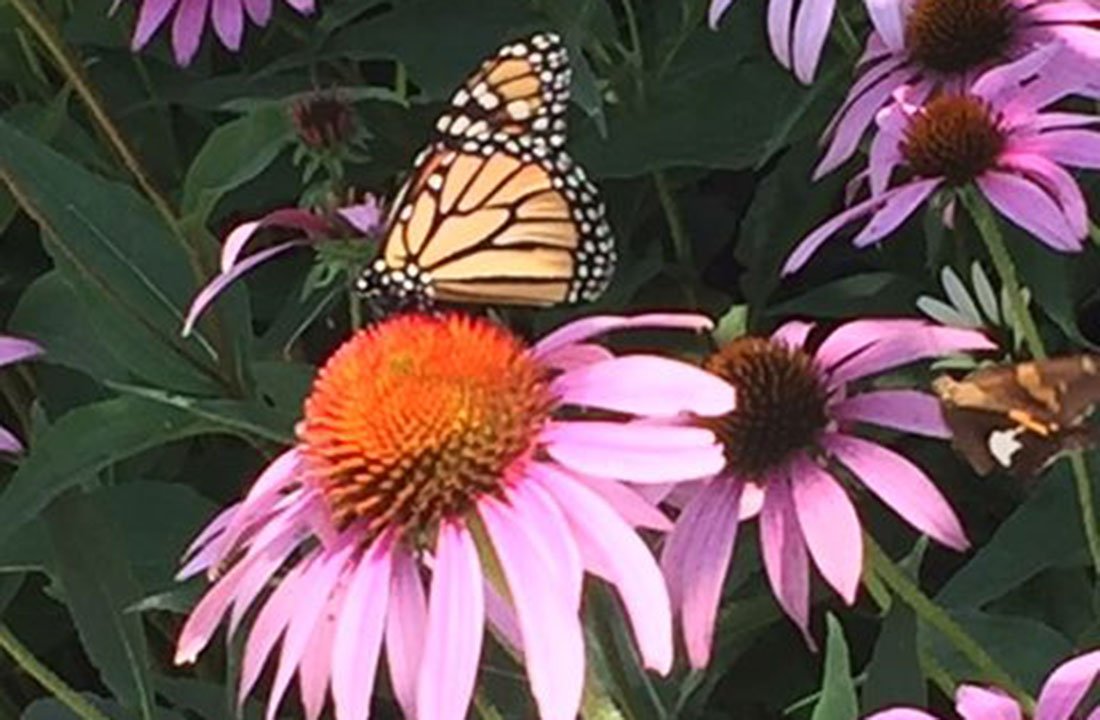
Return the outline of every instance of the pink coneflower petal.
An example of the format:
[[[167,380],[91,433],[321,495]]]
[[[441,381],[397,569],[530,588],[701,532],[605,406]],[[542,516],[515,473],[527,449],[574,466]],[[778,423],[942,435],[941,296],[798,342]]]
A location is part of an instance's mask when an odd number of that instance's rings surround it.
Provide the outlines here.
[[[243,33],[244,15],[241,0],[212,0],[212,21],[217,35],[228,49],[235,51],[239,49]]]
[[[1080,250],[1083,245],[1084,238],[1077,237],[1069,225],[1062,210],[1043,189],[1031,181],[1017,175],[998,171],[988,171],[976,179],[978,186],[994,207],[1010,220],[1034,235],[1053,249],[1065,252]]]
[[[39,356],[44,352],[41,346],[32,341],[9,336],[0,336],[0,366],[11,364]]]
[[[927,326],[927,321],[915,319],[861,319],[844,323],[831,332],[823,341],[814,355],[817,364],[827,370],[831,370],[846,361],[850,360],[873,345],[900,334]]]
[[[382,205],[377,198],[372,195],[367,195],[362,203],[342,207],[337,209],[337,214],[359,231],[365,234],[376,232],[384,220],[384,211]]]
[[[189,64],[193,59],[198,49],[206,21],[210,0],[179,0],[179,8],[175,16],[172,28],[172,43],[177,63],[184,66]]]
[[[0,452],[17,453],[22,453],[23,446],[19,439],[4,427],[0,425]]]
[[[1023,176],[1034,181],[1044,189],[1061,209],[1064,218],[1074,236],[1083,239],[1087,236],[1089,223],[1087,205],[1080,187],[1072,175],[1059,165],[1047,158],[1037,154],[1012,152],[1002,156],[1002,166],[1020,171]],[[1095,134],[1096,139],[1100,141],[1100,134]]]
[[[718,24],[722,16],[731,5],[734,0],[712,0],[708,10],[708,24],[713,29],[717,29]]]
[[[760,543],[767,577],[778,602],[785,612],[799,627],[808,643],[813,647],[813,641],[809,633],[809,604],[810,592],[808,555],[791,496],[790,481],[785,477],[774,477],[767,482],[765,497],[760,517]]]
[[[514,653],[517,660],[523,662],[523,651],[521,635],[514,611],[508,603],[489,583],[485,583],[484,591],[486,615],[489,625],[498,641],[502,642],[509,651]]]
[[[540,562],[546,572],[555,574],[553,581],[563,598],[579,612],[584,568],[581,559],[581,554],[565,517],[563,508],[534,481],[529,481],[526,477],[521,481],[515,483],[505,497],[517,518],[524,518],[531,530],[540,540],[547,554]],[[540,469],[550,471],[549,467],[533,463],[529,474],[537,475]],[[571,477],[559,472],[560,481],[571,482]]]
[[[464,720],[472,697],[484,631],[484,602],[480,561],[472,537],[462,525],[454,521],[443,521],[439,529],[428,609],[426,639],[419,674],[416,706],[419,717],[447,720]]]
[[[336,635],[336,620],[339,616],[345,592],[338,588],[331,594],[318,622],[314,633],[309,639],[299,667],[299,689],[305,720],[318,720],[324,708],[326,700],[332,668],[333,647]]]
[[[639,492],[621,483],[607,479],[573,473],[574,479],[601,497],[616,510],[620,517],[632,526],[654,530],[661,532],[667,532],[672,529],[673,523],[658,508]]]
[[[567,345],[544,353],[538,356],[539,362],[549,368],[557,371],[566,372],[574,370],[584,366],[612,359],[615,354],[597,344],[581,343],[579,344]]]
[[[1100,169],[1100,134],[1090,131],[1068,129],[1051,131],[1023,141],[1018,145],[1028,152],[1042,155],[1057,163],[1085,169]],[[1092,117],[1091,122],[1100,122],[1100,118]]]
[[[905,5],[897,0],[865,0],[869,15],[876,30],[889,48],[896,49],[904,47],[905,19]]]
[[[829,378],[830,386],[833,387],[920,360],[937,357],[954,352],[965,351],[994,350],[997,346],[981,333],[970,329],[925,324],[912,327],[906,332],[880,341],[848,360],[833,368]]]
[[[801,321],[788,321],[774,332],[771,336],[773,340],[784,344],[790,348],[802,348],[804,345],[809,334],[815,326],[815,324]]]
[[[848,604],[854,603],[862,571],[863,561],[863,547],[861,526],[855,509],[846,493],[833,477],[807,458],[798,458],[792,468],[792,498],[799,525],[810,555],[824,579],[835,589]]]
[[[255,253],[238,263],[228,272],[217,275],[207,285],[203,287],[192,302],[184,323],[182,333],[185,337],[191,333],[198,318],[202,313],[230,284],[256,267],[272,258],[293,248],[307,244],[306,240],[294,240],[270,247]]]
[[[956,692],[956,702],[955,709],[964,720],[1023,720],[1023,715],[1018,705],[1011,697],[999,690],[982,688],[969,685],[961,685]]]
[[[297,208],[274,210],[258,221],[249,221],[236,226],[227,236],[220,255],[220,265],[222,273],[227,273],[236,266],[244,249],[260,229],[275,227],[304,232],[308,234],[323,234],[330,228],[325,219],[309,211]]]
[[[1037,702],[1036,717],[1042,720],[1069,720],[1091,687],[1100,669],[1100,651],[1094,651],[1075,658],[1063,664],[1054,671],[1044,683]]]
[[[297,609],[299,599],[308,589],[308,584],[302,581],[319,562],[322,554],[316,551],[293,566],[275,588],[258,613],[246,642],[238,691],[238,705],[243,706],[244,700],[256,683],[268,659]]]
[[[585,669],[584,646],[577,608],[564,601],[555,585],[556,573],[550,572],[540,563],[532,563],[530,558],[547,557],[548,553],[541,545],[541,539],[534,535],[525,524],[525,518],[516,517],[508,508],[492,498],[485,497],[479,505],[479,511],[499,560],[512,597],[521,633],[531,689],[543,720],[573,720],[580,705]]]
[[[910,708],[893,708],[878,712],[866,717],[864,720],[939,720],[936,717],[925,712]]]
[[[570,443],[588,446],[611,447],[626,449],[656,450],[667,449],[671,451],[700,448],[707,449],[716,445],[713,433],[706,429],[688,426],[675,426],[640,423],[579,420],[552,422],[543,431],[541,438],[549,444]]]
[[[302,589],[295,600],[295,609],[288,623],[282,643],[276,672],[270,690],[265,716],[265,720],[274,720],[282,700],[307,649],[312,635],[329,603],[329,599],[335,591],[336,584],[354,548],[354,544],[347,542],[341,550],[317,557],[319,558],[301,578]]]
[[[267,24],[270,19],[272,10],[272,5],[271,0],[243,0],[245,9],[249,17],[253,23],[261,27]]]
[[[549,353],[612,331],[649,328],[656,329],[682,329],[703,332],[713,328],[713,323],[707,316],[685,313],[651,313],[627,317],[602,315],[587,317],[567,324],[553,331],[536,343],[532,351],[533,356],[540,359]]]
[[[935,396],[912,390],[881,390],[858,394],[836,403],[832,408],[831,415],[837,419],[870,423],[907,432],[938,438],[949,438],[951,433],[943,419],[939,401]]]
[[[617,358],[576,369],[558,377],[551,383],[551,391],[565,403],[635,414],[671,417],[686,412],[707,416],[719,415],[734,409],[734,394],[732,388],[721,380],[683,363],[661,357],[636,355]]]
[[[743,484],[728,478],[717,478],[709,483],[688,502],[674,529],[667,537],[661,556],[661,565],[667,579],[674,612],[680,615],[689,661],[693,668],[702,668],[709,664],[720,598],[734,549],[738,524],[739,500]]]
[[[879,241],[891,233],[913,214],[941,185],[939,178],[919,181],[900,187],[896,193],[890,193],[889,197],[874,214],[862,230],[853,238],[852,243],[857,248],[866,247]]]
[[[302,14],[309,14],[313,12],[315,8],[314,0],[286,0],[287,4],[297,11]]]
[[[942,544],[960,551],[969,547],[969,543],[958,519],[950,505],[924,472],[902,456],[877,444],[852,436],[835,434],[827,437],[823,444],[829,450],[873,493],[914,527]]]
[[[550,443],[546,444],[546,450],[555,460],[569,468],[590,476],[641,483],[666,483],[670,481],[700,478],[715,474],[723,468],[725,461],[722,447],[716,443],[709,448],[632,448],[607,445],[600,446],[584,445],[574,442]]]
[[[137,51],[144,47],[164,22],[179,0],[145,0],[141,6],[131,44],[132,50]]]
[[[427,602],[415,560],[410,553],[396,546],[393,551],[390,594],[385,638],[388,668],[395,696],[406,717],[417,717],[417,701],[418,673],[424,649],[427,623]],[[361,689],[348,689],[352,692],[361,692]]]
[[[835,9],[836,0],[802,0],[799,7],[795,24],[793,68],[796,76],[806,85],[812,83],[824,46]]]
[[[672,632],[666,586],[645,543],[602,498],[567,476],[557,473],[533,471],[530,479],[558,502],[578,543],[587,568],[616,587],[625,607],[645,666],[663,674],[670,670],[673,660]]]
[[[1016,93],[1025,80],[1029,79],[1063,53],[1064,47],[1061,42],[1050,42],[1012,62],[1001,64],[982,74],[969,88],[969,92],[997,105],[1005,94]]]
[[[791,68],[791,32],[794,16],[793,0],[772,0],[768,3],[767,14],[767,28],[770,44],[777,59],[781,65],[787,68]]]
[[[232,599],[228,629],[230,635],[235,634],[242,620],[266,585],[301,543],[302,533],[283,517],[278,519],[283,522],[277,524],[273,522],[265,525],[250,548],[248,558],[248,567],[236,583],[236,591]],[[272,535],[270,541],[263,536],[268,534]]]
[[[367,720],[370,712],[371,693],[364,690],[374,685],[389,605],[393,551],[391,538],[382,535],[360,557],[349,577],[343,603],[336,621],[336,631],[331,650],[331,680],[336,716],[339,720]]]

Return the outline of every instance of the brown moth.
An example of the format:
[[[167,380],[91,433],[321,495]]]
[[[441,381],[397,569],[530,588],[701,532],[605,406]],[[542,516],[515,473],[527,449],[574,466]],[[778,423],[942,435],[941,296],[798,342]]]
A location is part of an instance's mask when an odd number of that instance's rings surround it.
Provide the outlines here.
[[[952,434],[952,446],[981,476],[998,467],[1018,477],[1034,477],[1064,452],[1100,446],[1100,429],[1087,421],[1095,406],[1100,400],[1100,356],[1083,354],[1072,356],[978,369],[959,381],[944,375],[935,379],[932,386],[940,399],[943,416]]]

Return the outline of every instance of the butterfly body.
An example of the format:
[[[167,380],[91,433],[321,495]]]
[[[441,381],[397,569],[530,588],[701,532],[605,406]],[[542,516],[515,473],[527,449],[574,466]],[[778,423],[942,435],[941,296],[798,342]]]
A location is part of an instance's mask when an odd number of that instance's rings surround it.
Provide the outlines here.
[[[606,289],[616,264],[613,239],[597,189],[563,148],[570,77],[565,49],[554,34],[541,34],[507,46],[481,65],[453,96],[448,110],[437,119],[433,140],[415,161],[413,172],[394,201],[379,256],[358,281],[358,290],[391,305],[425,307],[440,299],[447,302],[544,306],[595,300]]]
[[[945,376],[936,379],[933,386],[940,398],[944,418],[952,433],[952,446],[983,476],[998,467],[1015,475],[1025,477],[1037,475],[1063,452],[1086,449],[1100,445],[1100,429],[1087,422],[1100,398],[1100,356],[1078,355],[1067,357],[979,369],[959,381]]]

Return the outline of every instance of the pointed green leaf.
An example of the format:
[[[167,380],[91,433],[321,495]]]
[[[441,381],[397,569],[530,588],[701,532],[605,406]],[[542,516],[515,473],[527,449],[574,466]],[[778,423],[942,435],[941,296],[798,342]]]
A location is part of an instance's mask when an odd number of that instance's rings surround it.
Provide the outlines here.
[[[825,663],[820,698],[812,715],[812,720],[855,720],[858,714],[857,700],[851,674],[848,645],[839,621],[830,613],[827,617],[828,631],[826,645]]]

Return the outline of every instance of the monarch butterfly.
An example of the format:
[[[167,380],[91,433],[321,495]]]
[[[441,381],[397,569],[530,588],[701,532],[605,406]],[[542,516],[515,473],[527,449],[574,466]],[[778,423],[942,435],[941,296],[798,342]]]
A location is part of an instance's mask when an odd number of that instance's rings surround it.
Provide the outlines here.
[[[357,280],[357,290],[390,308],[427,307],[437,299],[449,302],[543,306],[596,300],[608,286],[616,262],[613,238],[598,191],[564,149],[570,74],[566,49],[557,34],[541,33],[504,46],[480,66],[453,95],[448,108],[437,120],[432,141],[421,153],[391,208],[378,257]]]

